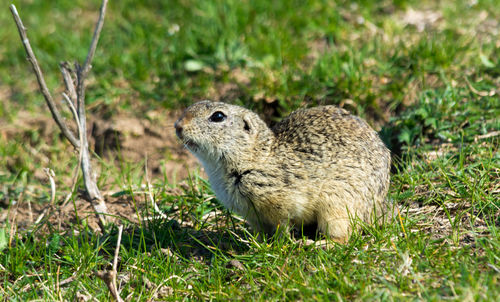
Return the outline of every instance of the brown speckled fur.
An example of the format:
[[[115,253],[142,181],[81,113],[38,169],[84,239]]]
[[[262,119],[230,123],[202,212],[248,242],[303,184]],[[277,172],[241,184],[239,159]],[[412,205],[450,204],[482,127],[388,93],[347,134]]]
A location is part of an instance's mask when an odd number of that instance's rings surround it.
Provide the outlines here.
[[[385,200],[389,185],[390,153],[376,133],[366,122],[342,109],[332,106],[325,106],[295,111],[271,129],[254,113],[242,107],[210,101],[203,101],[190,106],[175,124],[177,134],[189,150],[202,162],[217,197],[225,206],[246,218],[256,230],[273,233],[278,225],[289,225],[296,226],[317,224],[318,229],[341,243],[347,240],[352,230],[351,225],[352,218],[358,218],[367,223],[374,221],[374,213],[385,214],[387,207]],[[223,122],[209,121],[210,116],[219,110],[227,117]]]

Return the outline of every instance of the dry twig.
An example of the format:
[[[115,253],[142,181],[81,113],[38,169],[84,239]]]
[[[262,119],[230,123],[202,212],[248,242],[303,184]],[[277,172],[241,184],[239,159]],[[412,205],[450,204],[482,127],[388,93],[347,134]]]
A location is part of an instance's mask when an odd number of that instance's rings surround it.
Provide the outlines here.
[[[48,216],[47,214],[51,211],[54,205],[55,198],[56,192],[56,187],[54,179],[55,175],[53,171],[49,168],[44,168],[43,170],[49,179],[50,184],[51,188],[51,199],[49,203],[44,209],[40,215],[39,215],[34,224],[35,225],[39,224],[42,219],[46,216]]]
[[[159,214],[162,219],[166,219],[167,217],[160,209],[154,199],[154,197],[152,193],[152,186],[149,178],[148,169],[147,164],[148,166],[148,160],[146,155],[145,162],[145,173],[147,188],[147,192],[146,192],[149,198],[154,210],[157,214]]]
[[[10,9],[16,23],[20,37],[34,72],[37,78],[38,83],[41,91],[51,112],[54,119],[58,125],[64,135],[77,150],[79,148],[79,144],[74,135],[69,129],[63,120],[48,89],[45,81],[40,67],[31,47],[29,40],[26,33],[26,28],[25,28],[14,4],[10,4]]]
[[[489,138],[493,137],[498,136],[500,135],[500,131],[494,131],[481,135],[477,135],[479,136],[474,137],[474,142],[476,142],[480,140]]]
[[[463,78],[465,79],[466,83],[469,88],[473,93],[483,97],[489,96],[493,96],[497,93],[496,92],[495,90],[487,91],[479,91],[472,86],[472,85],[467,78],[468,77]]]
[[[60,207],[64,207],[71,197],[74,191],[78,177],[79,168],[82,162],[83,155],[82,148],[80,148],[79,151],[79,159],[78,164],[75,169],[73,173],[72,184],[70,192],[68,194]],[[75,107],[73,103],[66,93],[63,93],[64,100],[65,100],[72,113],[78,128],[79,138],[80,145],[82,145],[83,135],[81,130],[81,126],[78,118],[78,114]]]
[[[56,106],[44,79],[42,72],[31,46],[24,26],[15,6],[11,4],[10,9],[18,29],[18,31],[27,55],[37,79],[41,91],[51,112],[54,119],[64,135],[79,152],[79,164],[81,168],[87,196],[84,197],[90,201],[98,217],[101,229],[103,229],[106,222],[107,207],[97,185],[92,169],[88,144],[86,126],[85,101],[85,80],[91,68],[91,64],[103,25],[108,0],[103,0],[91,43],[86,59],[83,66],[75,62],[76,75],[70,67],[68,63],[61,63],[60,67],[67,94],[62,95],[68,103],[78,128],[79,136],[79,141],[63,120]],[[66,198],[65,203],[70,199]],[[73,183],[77,182],[73,178]]]
[[[123,302],[123,299],[120,297],[118,288],[116,283],[117,271],[118,258],[121,241],[123,227],[121,224],[118,229],[118,235],[113,262],[112,271],[101,271],[95,272],[95,275],[104,281],[115,300],[119,302]]]
[[[48,168],[44,168],[43,170],[49,179],[51,188],[51,196],[50,203],[48,204],[52,205],[53,204],[55,200],[56,188],[55,179],[54,181],[55,174],[52,169]]]
[[[19,197],[15,205],[15,207],[13,217],[10,224],[11,226],[9,237],[8,246],[11,248],[14,237],[17,232],[17,220],[18,210],[19,206],[24,198],[24,190],[19,196]],[[8,216],[6,217],[9,217],[11,209],[9,207]]]
[[[82,135],[82,144],[83,148],[82,153],[82,163],[81,165],[83,177],[88,197],[97,213],[100,221],[101,229],[106,222],[107,209],[94,177],[90,161],[90,155],[88,149],[88,144],[86,126],[85,103],[85,79],[91,67],[91,64],[103,25],[107,4],[107,0],[103,0],[100,10],[99,16],[89,50],[83,68],[76,64],[76,77],[77,87],[76,91],[77,97],[77,107]]]

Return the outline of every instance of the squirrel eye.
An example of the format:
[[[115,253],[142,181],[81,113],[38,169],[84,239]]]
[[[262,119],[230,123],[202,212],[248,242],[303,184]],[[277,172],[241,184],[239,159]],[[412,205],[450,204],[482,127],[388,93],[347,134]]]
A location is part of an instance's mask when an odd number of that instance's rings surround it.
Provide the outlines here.
[[[209,119],[209,121],[218,123],[224,121],[226,119],[226,115],[220,111],[217,111],[211,115]]]

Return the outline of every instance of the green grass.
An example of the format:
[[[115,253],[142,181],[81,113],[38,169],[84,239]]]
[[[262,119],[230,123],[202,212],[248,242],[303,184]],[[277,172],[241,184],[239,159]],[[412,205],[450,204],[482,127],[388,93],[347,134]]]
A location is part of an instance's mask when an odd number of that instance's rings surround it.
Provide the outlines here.
[[[8,136],[0,130],[0,298],[15,300],[70,300],[92,298],[105,301],[111,297],[106,285],[93,273],[110,268],[117,239],[116,224],[125,224],[118,268],[118,282],[122,298],[133,300],[335,300],[498,300],[500,289],[500,135],[500,48],[498,31],[500,8],[495,1],[319,1],[175,1],[152,3],[144,1],[111,1],[87,91],[91,114],[107,118],[124,111],[144,118],[150,110],[176,109],[208,97],[241,104],[260,112],[267,121],[277,120],[298,107],[337,103],[369,120],[380,132],[395,157],[389,197],[401,207],[401,220],[382,227],[365,226],[344,245],[329,243],[327,248],[305,245],[302,239],[282,236],[264,241],[255,239],[239,218],[228,213],[216,201],[207,181],[194,171],[191,178],[177,183],[165,176],[152,178],[152,195],[167,218],[156,217],[147,201],[143,163],[131,162],[118,154],[119,161],[98,158],[100,188],[115,192],[109,199],[122,200],[135,214],[119,218],[101,234],[96,233],[85,212],[79,212],[61,227],[45,220],[35,228],[27,219],[15,218],[16,208],[29,202],[38,210],[51,199],[41,168],[49,166],[56,172],[57,202],[64,199],[76,160],[56,131],[46,133],[40,129],[27,129]],[[15,1],[50,87],[59,90],[59,60],[84,60],[100,1],[62,1],[55,6],[49,1]],[[39,117],[46,110],[25,56],[6,4],[0,15],[0,57],[0,125],[10,126],[26,109]],[[437,15],[436,20],[425,25],[425,32],[403,21],[411,9]],[[71,200],[76,208],[81,200],[75,195]],[[74,276],[70,282],[60,285],[61,280]]]

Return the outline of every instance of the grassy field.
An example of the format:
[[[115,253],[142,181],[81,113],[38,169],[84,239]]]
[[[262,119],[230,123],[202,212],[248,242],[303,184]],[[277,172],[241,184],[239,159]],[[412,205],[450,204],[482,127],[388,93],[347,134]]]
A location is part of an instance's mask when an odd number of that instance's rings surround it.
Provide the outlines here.
[[[101,121],[132,120],[150,125],[159,138],[174,130],[160,123],[194,101],[209,98],[239,104],[257,111],[271,124],[299,107],[333,103],[367,119],[394,153],[390,197],[400,208],[401,217],[395,223],[378,227],[365,226],[345,244],[309,245],[307,239],[282,236],[265,240],[257,239],[240,218],[226,211],[218,203],[203,173],[177,156],[178,142],[158,146],[154,154],[162,158],[148,166],[144,157],[130,158],[119,146],[104,153],[94,154],[99,183],[114,214],[114,223],[99,233],[83,200],[74,192],[69,204],[35,225],[34,221],[50,200],[50,186],[41,169],[52,168],[56,176],[56,201],[59,205],[70,191],[72,171],[78,161],[69,144],[61,139],[38,90],[6,3],[0,9],[0,253],[0,300],[53,300],[106,301],[112,298],[107,287],[94,273],[110,269],[117,240],[117,225],[124,225],[119,257],[117,281],[121,297],[129,301],[174,300],[424,300],[499,301],[500,289],[500,9],[496,0],[445,1],[266,1],[111,1],[88,84],[87,95],[89,118]],[[30,40],[54,95],[61,90],[58,63],[63,60],[84,60],[100,5],[99,1],[22,1],[14,1],[28,30]],[[166,217],[162,218],[153,211],[148,200],[152,197]],[[124,134],[123,139],[146,137],[148,132]],[[166,170],[175,163],[182,167],[176,176]]]

